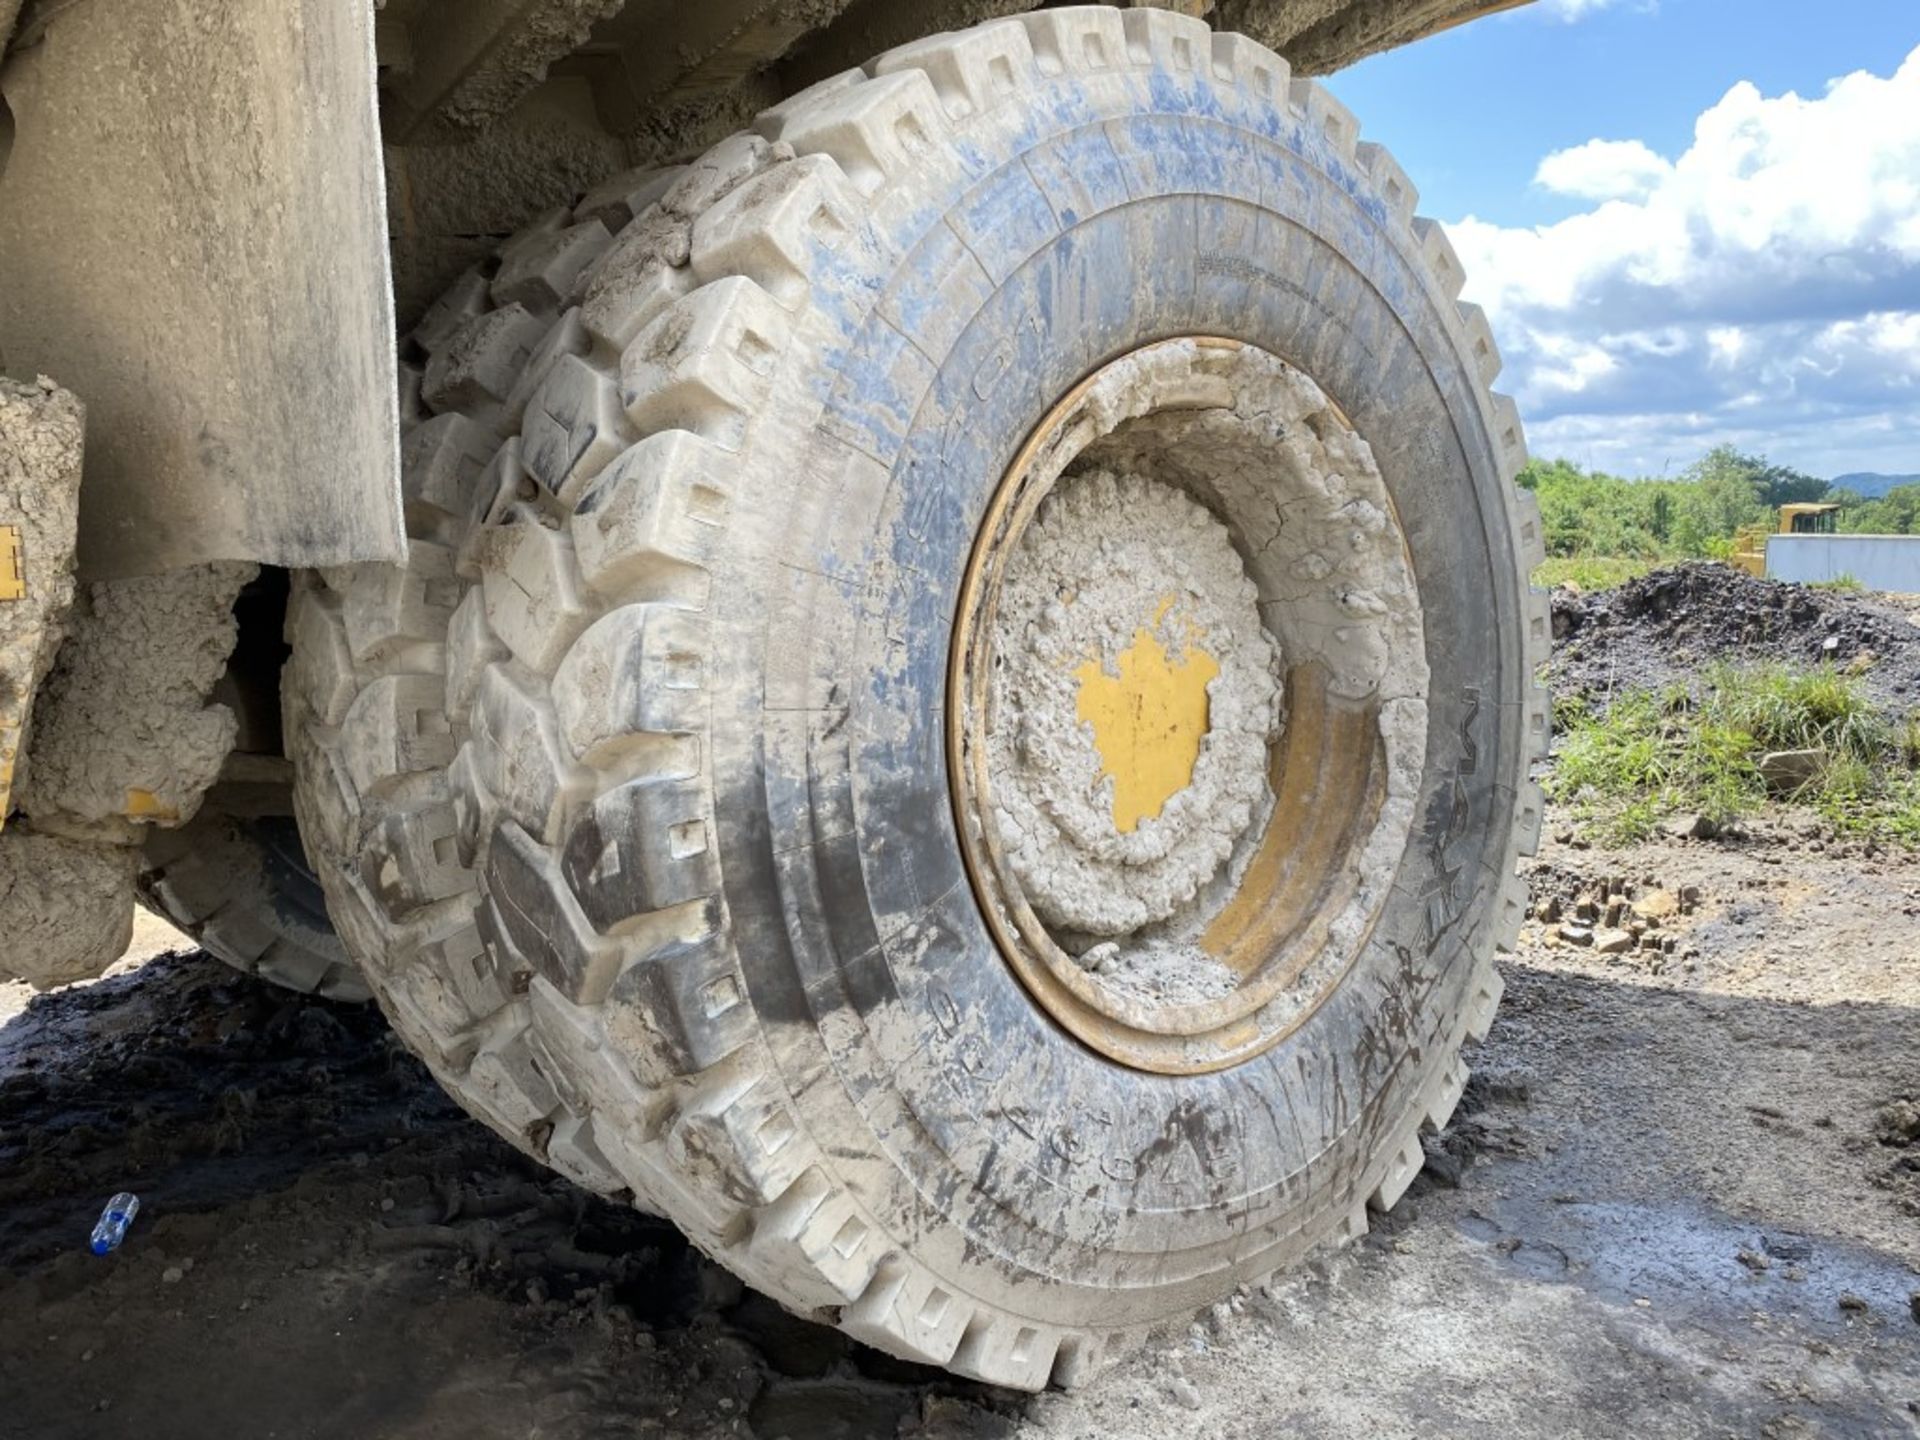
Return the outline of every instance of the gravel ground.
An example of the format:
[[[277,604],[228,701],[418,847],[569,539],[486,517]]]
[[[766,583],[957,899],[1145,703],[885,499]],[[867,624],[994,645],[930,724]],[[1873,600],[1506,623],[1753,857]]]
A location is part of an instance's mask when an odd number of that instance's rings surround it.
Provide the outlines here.
[[[1665,841],[1618,853],[1548,843],[1535,891],[1570,906],[1615,882],[1634,898],[1698,887],[1698,907],[1662,922],[1673,948],[1601,955],[1537,923],[1507,965],[1508,995],[1462,1109],[1403,1208],[1363,1243],[1164,1335],[1081,1393],[1018,1397],[900,1364],[776,1311],[705,1262],[670,1229],[588,1197],[525,1163],[451,1106],[371,1012],[285,996],[193,953],[158,959],[101,982],[32,999],[1,993],[0,1175],[0,1435],[27,1437],[356,1437],[1034,1437],[1914,1435],[1920,1427],[1920,1118],[1920,862],[1849,854],[1784,823],[1757,827],[1738,844]],[[107,1194],[138,1190],[145,1207],[122,1252],[96,1260],[83,1240]]]
[[[1754,577],[1719,563],[1691,562],[1657,570],[1612,589],[1583,594],[1567,586],[1555,589],[1551,596],[1555,652],[1548,674],[1557,692],[1605,696],[1620,688],[1652,686],[1694,678],[1702,663],[1722,656],[1861,666],[1866,691],[1881,705],[1898,713],[1920,704],[1920,597],[1824,590]]]

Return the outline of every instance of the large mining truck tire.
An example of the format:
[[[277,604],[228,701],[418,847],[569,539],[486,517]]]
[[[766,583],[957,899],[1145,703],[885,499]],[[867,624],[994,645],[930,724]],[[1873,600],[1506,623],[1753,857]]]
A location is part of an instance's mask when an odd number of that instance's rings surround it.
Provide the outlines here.
[[[1461,1047],[1486,1032],[1525,901],[1515,862],[1538,835],[1545,610],[1526,583],[1539,527],[1512,484],[1524,447],[1483,316],[1458,302],[1460,266],[1395,165],[1329,96],[1258,45],[1162,10],[1052,9],[914,43],[793,97],[677,175],[627,178],[517,240],[437,307],[412,341],[424,411],[405,442],[411,566],[325,572],[295,587],[285,694],[301,824],[338,925],[399,1032],[469,1110],[579,1183],[672,1218],[708,1253],[778,1300],[888,1351],[1011,1387],[1079,1382],[1120,1345],[1365,1226],[1404,1192],[1465,1084]],[[1101,720],[1081,724],[1047,654],[1098,690],[1161,682],[1168,714],[1199,704],[1202,738],[1151,755],[1192,780],[1126,830]],[[1084,577],[1045,569],[1076,546],[1099,559]],[[1134,645],[1074,654],[1086,625]],[[1220,672],[1196,702],[1194,656]]]
[[[217,786],[194,819],[181,829],[153,831],[144,846],[135,886],[142,904],[195,940],[203,950],[237,970],[291,990],[345,1002],[365,1003],[371,994],[330,923],[322,889],[303,852],[296,823],[287,806],[227,805],[225,792]]]

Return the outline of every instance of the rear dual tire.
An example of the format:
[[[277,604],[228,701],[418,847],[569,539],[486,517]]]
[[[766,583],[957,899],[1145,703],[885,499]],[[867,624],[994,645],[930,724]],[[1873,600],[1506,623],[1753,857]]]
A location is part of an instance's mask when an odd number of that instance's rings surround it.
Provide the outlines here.
[[[329,921],[323,891],[305,856],[294,818],[275,787],[272,803],[260,804],[250,787],[215,787],[192,822],[180,830],[154,829],[144,846],[136,886],[142,904],[187,934],[207,952],[241,972],[294,991],[349,1003],[365,1003],[370,992]]]
[[[1524,899],[1513,869],[1540,823],[1527,763],[1545,744],[1544,613],[1524,583],[1538,531],[1510,482],[1524,455],[1512,405],[1485,391],[1499,363],[1441,231],[1414,217],[1412,188],[1329,97],[1259,46],[1160,10],[1050,10],[916,43],[793,98],[683,172],[627,177],[512,244],[494,273],[469,276],[415,336],[425,407],[406,440],[411,565],[308,576],[294,595],[285,700],[303,830],[341,930],[398,1030],[472,1112],[579,1183],[673,1218],[709,1253],[776,1298],[896,1354],[1025,1389],[1083,1379],[1116,1344],[1365,1227],[1367,1207],[1392,1205],[1421,1165],[1420,1130],[1445,1123],[1464,1082],[1460,1046],[1484,1032],[1500,989],[1491,954],[1514,935]],[[1057,1025],[1006,955],[964,858],[947,747],[955,609],[981,526],[1016,452],[1075,383],[1114,357],[1187,334],[1256,347],[1309,375],[1371,448],[1419,592],[1427,686],[1411,787],[1405,843],[1377,874],[1365,932],[1319,990],[1251,1053],[1214,1068],[1127,1064]]]

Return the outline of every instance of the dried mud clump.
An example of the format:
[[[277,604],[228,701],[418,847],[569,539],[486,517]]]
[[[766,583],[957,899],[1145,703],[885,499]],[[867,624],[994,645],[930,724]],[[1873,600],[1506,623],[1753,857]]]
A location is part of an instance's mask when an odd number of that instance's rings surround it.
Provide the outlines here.
[[[1896,1194],[1897,1203],[1906,1214],[1920,1217],[1920,1096],[1909,1095],[1893,1098],[1874,1114],[1871,1132],[1885,1163],[1875,1176],[1875,1184]]]

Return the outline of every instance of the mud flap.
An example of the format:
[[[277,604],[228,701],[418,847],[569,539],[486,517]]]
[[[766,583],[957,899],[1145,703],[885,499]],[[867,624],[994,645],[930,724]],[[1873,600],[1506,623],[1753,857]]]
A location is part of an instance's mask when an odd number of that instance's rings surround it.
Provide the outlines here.
[[[0,77],[15,136],[0,182],[0,365],[12,376],[52,375],[88,404],[88,439],[78,541],[82,579],[123,578],[211,561],[248,559],[292,567],[403,558],[392,309],[372,46],[372,6],[284,0],[126,0],[125,4],[48,7],[24,23]]]

